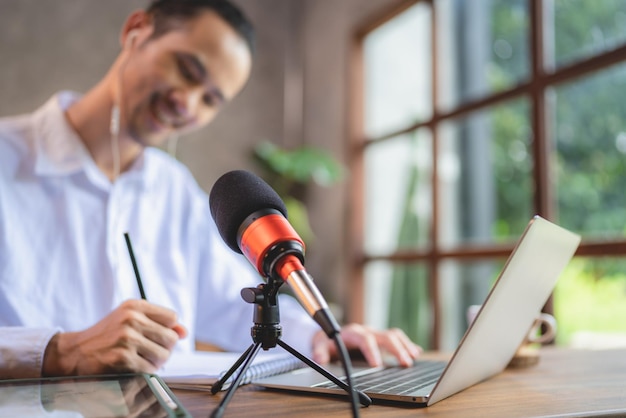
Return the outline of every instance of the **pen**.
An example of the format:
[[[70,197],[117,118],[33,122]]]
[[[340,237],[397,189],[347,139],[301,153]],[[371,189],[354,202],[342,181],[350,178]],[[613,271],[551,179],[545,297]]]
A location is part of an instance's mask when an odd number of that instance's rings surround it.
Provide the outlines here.
[[[141,297],[143,300],[147,300],[143,287],[142,282],[136,261],[132,247],[132,246],[128,232],[125,232],[124,235],[128,249],[128,250],[133,267]]]

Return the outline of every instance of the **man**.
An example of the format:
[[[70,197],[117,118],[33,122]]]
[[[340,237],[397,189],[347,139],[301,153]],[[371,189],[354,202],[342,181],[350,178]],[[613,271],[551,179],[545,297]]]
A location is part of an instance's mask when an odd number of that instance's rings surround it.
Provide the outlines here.
[[[191,350],[195,341],[205,341],[228,350],[240,351],[249,345],[252,308],[239,298],[241,288],[257,285],[259,279],[243,258],[230,251],[220,239],[209,213],[207,198],[184,167],[156,148],[171,135],[188,132],[208,124],[222,107],[242,90],[252,71],[253,31],[241,12],[225,0],[155,0],[146,11],[136,11],[128,17],[121,31],[121,52],[103,79],[82,97],[68,91],[57,94],[33,114],[0,120],[0,357],[0,377],[90,374],[113,372],[154,372],[166,362],[173,348]],[[381,364],[381,347],[407,366],[421,351],[399,330],[377,331],[352,323],[341,331],[348,348],[360,349],[370,364]],[[280,303],[284,340],[323,364],[334,355],[334,345],[289,297]],[[140,300],[123,235],[126,231],[131,236],[148,300]]]

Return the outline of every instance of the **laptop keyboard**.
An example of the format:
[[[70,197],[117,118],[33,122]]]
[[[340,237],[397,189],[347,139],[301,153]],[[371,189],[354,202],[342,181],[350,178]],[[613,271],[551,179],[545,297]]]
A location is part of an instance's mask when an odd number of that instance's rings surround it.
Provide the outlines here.
[[[398,395],[409,394],[427,386],[432,385],[437,381],[446,366],[446,362],[430,361],[423,360],[416,362],[414,366],[409,368],[401,367],[392,367],[376,370],[370,373],[352,376],[353,383],[356,388],[366,393],[396,394]],[[324,388],[338,388],[335,384],[329,381],[316,386]]]

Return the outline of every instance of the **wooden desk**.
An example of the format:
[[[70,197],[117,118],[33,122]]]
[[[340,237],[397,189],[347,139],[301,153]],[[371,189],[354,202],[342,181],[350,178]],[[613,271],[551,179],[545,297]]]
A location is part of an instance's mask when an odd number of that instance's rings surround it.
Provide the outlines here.
[[[400,417],[415,416],[438,417],[506,417],[571,416],[575,417],[592,416],[626,416],[626,349],[594,351],[584,350],[571,350],[550,347],[542,349],[539,364],[521,369],[509,369],[487,381],[478,384],[427,408],[415,408],[375,405],[360,410],[361,417]],[[351,417],[350,407],[346,399],[264,390],[251,385],[238,388],[223,417]],[[207,392],[199,392],[176,390],[175,394],[195,417],[207,417],[220,401],[222,393],[214,396]]]

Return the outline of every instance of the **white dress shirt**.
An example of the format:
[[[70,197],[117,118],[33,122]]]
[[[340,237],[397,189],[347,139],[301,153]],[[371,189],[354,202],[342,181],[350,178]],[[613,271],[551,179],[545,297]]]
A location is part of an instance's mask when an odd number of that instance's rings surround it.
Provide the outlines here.
[[[95,324],[125,300],[139,297],[138,287],[123,234],[129,232],[148,301],[176,310],[190,334],[177,345],[190,351],[196,339],[235,351],[243,350],[252,343],[250,332],[254,307],[241,300],[240,289],[258,285],[260,278],[244,257],[233,252],[222,242],[210,214],[207,197],[184,166],[160,150],[148,147],[132,166],[113,183],[98,169],[83,143],[65,119],[64,111],[78,96],[65,91],[56,95],[33,114],[0,119],[0,377],[40,375],[43,353],[48,342],[55,332],[83,330]],[[306,355],[310,355],[310,340],[317,327],[291,297],[281,298],[281,322],[284,340]]]

